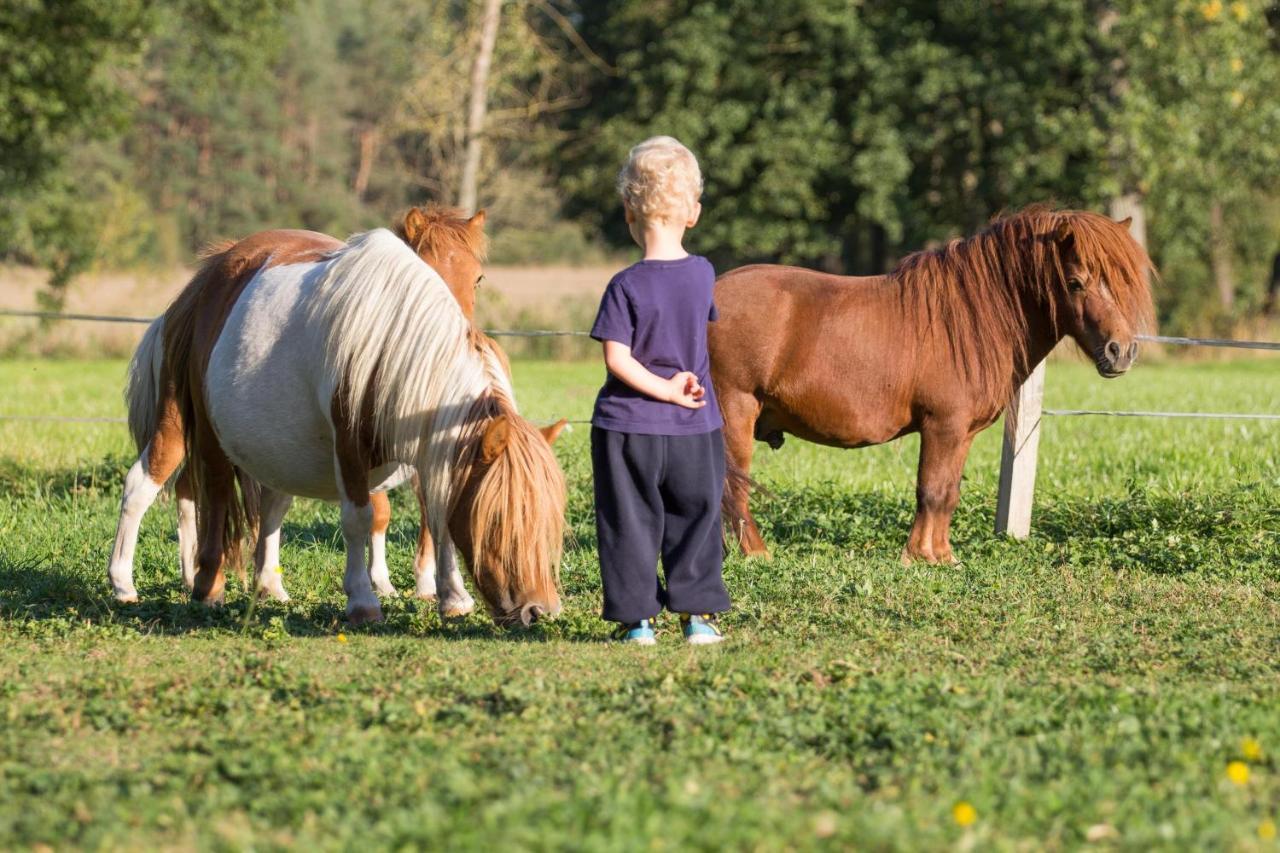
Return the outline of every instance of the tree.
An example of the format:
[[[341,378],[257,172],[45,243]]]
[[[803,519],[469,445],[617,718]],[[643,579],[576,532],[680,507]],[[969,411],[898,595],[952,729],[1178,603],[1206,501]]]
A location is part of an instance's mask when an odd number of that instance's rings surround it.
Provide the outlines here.
[[[860,271],[881,271],[898,251],[975,229],[1000,209],[1050,198],[1092,204],[1102,192],[1098,176],[1105,138],[1092,99],[1106,79],[1094,9],[1073,0],[1008,0],[997,5],[874,0],[851,7],[847,2],[784,0],[764,4],[742,0],[654,4],[636,1],[582,4],[581,35],[621,72],[621,79],[595,77],[589,106],[566,117],[571,140],[560,179],[576,213],[591,218],[621,241],[625,237],[612,195],[612,177],[630,145],[651,134],[670,133],[688,142],[708,166],[704,223],[692,236],[699,247],[727,261],[778,259]]]

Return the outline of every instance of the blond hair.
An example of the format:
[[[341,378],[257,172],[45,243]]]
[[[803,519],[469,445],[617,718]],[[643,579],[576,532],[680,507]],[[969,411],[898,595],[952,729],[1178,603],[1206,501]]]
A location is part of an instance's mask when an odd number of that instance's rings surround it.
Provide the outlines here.
[[[686,219],[691,216],[702,192],[703,184],[700,168],[694,154],[675,138],[668,136],[657,136],[645,140],[631,149],[627,161],[618,176],[618,191],[626,208],[643,219],[666,221]]]

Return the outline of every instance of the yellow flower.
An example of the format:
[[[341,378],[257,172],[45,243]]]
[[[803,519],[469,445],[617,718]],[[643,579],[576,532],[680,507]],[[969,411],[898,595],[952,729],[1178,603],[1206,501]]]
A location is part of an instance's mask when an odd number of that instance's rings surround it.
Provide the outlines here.
[[[1209,2],[1204,3],[1199,7],[1204,19],[1211,22],[1216,20],[1221,14],[1223,7],[1221,0],[1209,0]]]
[[[1230,9],[1236,20],[1242,22],[1248,17],[1249,11],[1247,4],[1238,0],[1232,3]]]
[[[1276,839],[1277,835],[1277,828],[1275,822],[1270,819],[1264,819],[1259,824],[1257,830],[1258,837],[1264,841],[1271,841]]]
[[[974,807],[966,801],[960,801],[953,806],[952,813],[953,819],[959,826],[964,827],[972,825],[977,819],[977,813]]]
[[[1242,59],[1238,57],[1233,57],[1229,64],[1232,71],[1238,73],[1244,69],[1244,63]]]
[[[1231,104],[1236,107],[1241,106],[1244,101],[1244,94],[1239,90],[1235,90],[1231,93],[1230,98]]]
[[[1261,760],[1263,755],[1263,751],[1259,742],[1255,739],[1251,737],[1246,737],[1241,740],[1240,745],[1240,752],[1244,759],[1251,762],[1257,762]]]
[[[1227,765],[1226,772],[1227,778],[1234,784],[1243,786],[1249,781],[1249,768],[1243,761],[1232,761]]]
[[[343,633],[337,633],[337,642],[346,644],[347,640],[347,636]]]

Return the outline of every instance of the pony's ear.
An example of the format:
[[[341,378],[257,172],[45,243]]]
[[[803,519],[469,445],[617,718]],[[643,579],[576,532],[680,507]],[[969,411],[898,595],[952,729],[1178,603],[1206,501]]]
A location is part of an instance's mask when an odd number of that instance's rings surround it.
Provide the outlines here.
[[[416,245],[418,238],[424,230],[426,223],[426,219],[420,208],[414,206],[404,215],[403,225],[406,241],[412,245]]]
[[[484,431],[481,444],[481,460],[487,464],[492,463],[506,448],[510,440],[510,422],[506,416],[499,416],[492,419]]]
[[[1055,228],[1053,236],[1055,241],[1063,248],[1069,248],[1074,242],[1074,238],[1069,221],[1063,218]]]
[[[469,230],[476,233],[483,233],[487,213],[485,209],[480,209],[469,219],[467,225]]]
[[[568,423],[567,419],[562,418],[554,424],[539,428],[539,431],[549,445],[553,444],[564,429]]]
[[[1117,223],[1123,228],[1127,230],[1129,229],[1133,221],[1133,216],[1128,216],[1121,220]]]

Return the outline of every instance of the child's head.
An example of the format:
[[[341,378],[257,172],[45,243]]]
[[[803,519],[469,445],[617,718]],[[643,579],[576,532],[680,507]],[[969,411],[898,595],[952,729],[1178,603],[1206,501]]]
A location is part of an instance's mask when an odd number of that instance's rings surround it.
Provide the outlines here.
[[[656,136],[642,142],[631,149],[626,163],[618,176],[618,190],[630,220],[634,218],[644,222],[692,225],[700,210],[699,200],[702,189],[702,178],[698,162],[690,150],[672,136]]]

